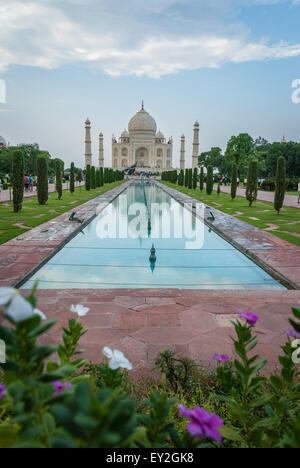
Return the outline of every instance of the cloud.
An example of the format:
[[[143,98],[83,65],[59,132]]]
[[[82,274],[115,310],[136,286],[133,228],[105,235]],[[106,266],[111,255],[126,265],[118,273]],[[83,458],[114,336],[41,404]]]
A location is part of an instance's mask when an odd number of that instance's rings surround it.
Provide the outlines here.
[[[226,21],[236,6],[278,3],[281,0],[222,0],[222,7],[219,0],[153,0],[147,4],[137,0],[120,1],[94,0],[66,0],[14,1],[0,0],[0,12],[1,22],[6,25],[0,31],[0,72],[4,72],[12,65],[32,66],[51,69],[70,64],[85,64],[111,76],[132,75],[158,78],[164,75],[205,67],[216,68],[230,62],[235,63],[257,60],[275,59],[300,56],[300,44],[292,44],[281,41],[273,44],[263,41],[254,41],[250,39],[247,29],[236,21],[234,26]],[[297,4],[299,0],[292,0],[290,4]]]

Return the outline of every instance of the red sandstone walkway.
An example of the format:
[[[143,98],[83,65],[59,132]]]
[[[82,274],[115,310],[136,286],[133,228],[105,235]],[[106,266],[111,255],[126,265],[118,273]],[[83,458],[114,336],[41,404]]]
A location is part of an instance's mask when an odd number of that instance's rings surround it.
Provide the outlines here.
[[[0,202],[6,202],[12,200],[12,191],[10,190],[4,190],[0,192]],[[33,196],[37,196],[37,192],[35,187],[33,192],[30,192],[32,191],[26,192],[24,190],[24,195],[23,193],[24,198],[32,197]],[[56,192],[56,188],[55,184],[49,184],[48,187],[48,193],[52,193]],[[63,190],[65,190],[69,189],[69,183],[64,183],[63,186]],[[79,184],[79,182],[76,182],[76,187],[83,186],[85,182],[83,182]]]
[[[134,366],[133,374],[149,374],[154,366],[155,359],[160,351],[171,349],[183,356],[189,356],[205,366],[213,365],[211,358],[214,353],[223,353],[234,356],[232,343],[230,337],[235,332],[230,321],[237,318],[240,310],[250,310],[259,315],[260,320],[256,330],[259,341],[256,351],[262,356],[268,359],[268,370],[276,366],[280,346],[285,343],[284,330],[291,328],[287,320],[291,315],[291,307],[300,306],[300,291],[254,291],[227,291],[163,290],[75,290],[37,290],[37,307],[50,318],[55,317],[58,321],[43,339],[43,343],[56,345],[61,342],[61,327],[67,325],[68,319],[75,316],[69,311],[72,304],[81,304],[90,308],[90,312],[80,320],[89,331],[81,340],[81,346],[86,350],[84,357],[94,362],[100,362],[103,358],[100,350],[105,346],[123,351]]]
[[[298,204],[298,197],[296,196],[290,195],[286,195],[285,198],[284,202],[284,206],[286,206],[300,209],[300,204]],[[257,199],[261,201],[264,201],[273,203],[274,201],[274,192],[258,191]],[[237,195],[245,197],[245,192],[247,191],[243,188],[239,187],[238,189],[237,187]],[[221,186],[221,191],[225,193],[230,193],[231,187],[229,186],[223,186],[225,185]],[[213,189],[217,190],[217,185],[215,185]]]

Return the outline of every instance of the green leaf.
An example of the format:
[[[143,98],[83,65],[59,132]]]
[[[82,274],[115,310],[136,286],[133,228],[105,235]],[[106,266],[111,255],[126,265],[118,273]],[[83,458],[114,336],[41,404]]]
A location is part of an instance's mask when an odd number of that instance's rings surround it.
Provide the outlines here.
[[[292,308],[292,311],[295,317],[300,320],[300,308]]]
[[[299,334],[300,332],[300,324],[298,324],[294,321],[291,319],[289,319],[289,321],[293,327],[295,331],[296,330]]]
[[[69,365],[58,368],[55,372],[51,373],[45,374],[39,377],[39,381],[47,383],[48,382],[53,382],[53,381],[62,379],[71,375],[74,374],[75,370],[76,370],[74,366],[70,365]]]
[[[251,368],[251,370],[255,373],[256,373],[260,370],[266,365],[267,361],[266,359],[265,359],[261,361]]]
[[[257,399],[253,401],[249,404],[250,408],[257,408],[265,405],[271,401],[273,397],[271,393],[267,394],[266,394]]]
[[[59,366],[56,362],[52,361],[49,361],[47,364],[47,373],[51,373],[56,372],[59,367]]]
[[[236,442],[243,442],[243,438],[241,437],[237,431],[230,427],[224,425],[220,428],[218,428],[218,430],[222,436],[224,438],[231,441]]]
[[[45,333],[48,329],[52,328],[57,321],[58,320],[52,319],[46,323],[38,326],[31,331],[28,336],[30,337],[28,338],[33,338],[41,335]]]

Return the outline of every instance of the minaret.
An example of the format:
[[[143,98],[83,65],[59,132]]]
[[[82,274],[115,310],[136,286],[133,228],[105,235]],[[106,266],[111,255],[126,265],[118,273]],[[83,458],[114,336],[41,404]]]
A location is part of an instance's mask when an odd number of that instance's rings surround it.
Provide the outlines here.
[[[92,159],[91,140],[91,123],[89,119],[87,119],[85,123],[85,132],[86,130],[85,137],[85,167],[87,167],[87,165],[92,165]]]
[[[180,160],[180,170],[185,170],[185,137],[186,136],[182,135],[181,139],[181,143]]]
[[[199,125],[198,121],[196,121],[194,127],[194,134],[193,147],[192,164],[192,168],[198,168],[198,164],[199,148]]]
[[[104,151],[103,136],[102,131],[99,135],[99,168],[104,168]]]

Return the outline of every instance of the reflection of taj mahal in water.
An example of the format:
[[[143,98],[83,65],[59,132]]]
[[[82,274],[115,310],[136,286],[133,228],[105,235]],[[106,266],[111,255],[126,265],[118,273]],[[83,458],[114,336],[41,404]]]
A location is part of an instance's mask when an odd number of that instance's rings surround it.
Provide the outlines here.
[[[169,170],[173,168],[173,141],[172,137],[166,140],[162,132],[157,130],[157,126],[155,120],[144,108],[143,104],[141,110],[129,121],[128,130],[124,130],[118,141],[114,135],[112,138],[112,167],[115,169],[125,169],[136,164],[137,170],[148,170],[161,172],[163,170]],[[86,165],[92,165],[91,138],[91,124],[89,120],[86,121],[85,160]],[[199,151],[199,125],[196,121],[194,128],[193,157],[192,155],[193,167],[197,167]],[[99,134],[99,167],[104,167],[104,157],[103,134]],[[181,136],[180,165],[180,169],[185,169],[185,136]]]

